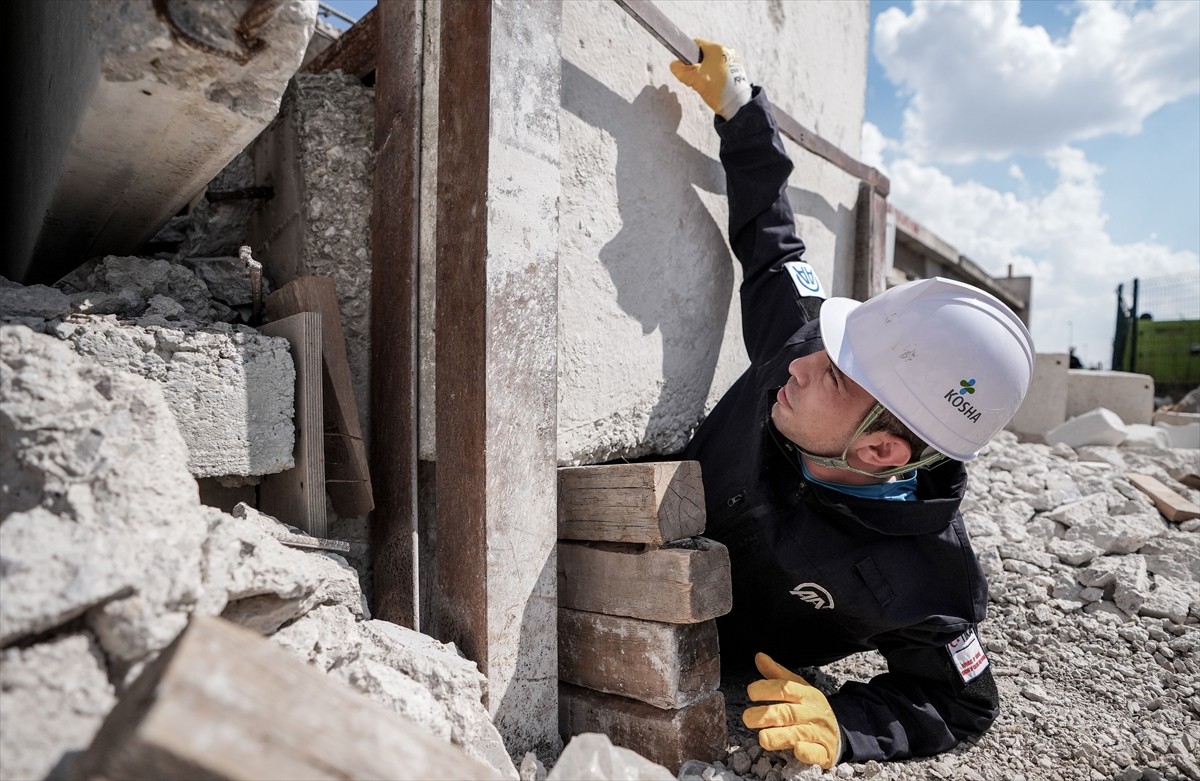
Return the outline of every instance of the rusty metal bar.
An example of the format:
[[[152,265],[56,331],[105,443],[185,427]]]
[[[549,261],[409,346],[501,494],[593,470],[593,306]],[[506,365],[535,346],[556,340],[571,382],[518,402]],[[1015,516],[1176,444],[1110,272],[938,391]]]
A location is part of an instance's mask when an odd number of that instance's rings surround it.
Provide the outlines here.
[[[386,1],[371,11],[377,17],[376,74],[376,115],[374,140],[377,157],[373,184],[371,314],[371,386],[371,471],[375,493],[371,529],[375,617],[419,630],[417,546],[417,307],[420,195],[421,113],[424,3]]]
[[[840,169],[871,185],[881,195],[886,197],[890,190],[890,182],[882,172],[857,160],[804,126],[775,104],[774,110],[781,134],[793,141],[806,150],[831,163]],[[613,0],[675,56],[686,63],[694,64],[700,61],[699,50],[694,41],[681,30],[657,8],[651,0]]]

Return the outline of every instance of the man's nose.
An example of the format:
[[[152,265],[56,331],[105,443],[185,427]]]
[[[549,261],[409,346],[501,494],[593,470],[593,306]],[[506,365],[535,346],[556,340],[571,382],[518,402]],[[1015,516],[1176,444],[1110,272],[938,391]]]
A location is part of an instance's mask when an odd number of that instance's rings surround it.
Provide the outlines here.
[[[798,384],[803,384],[803,379],[804,375],[803,370],[804,365],[802,359],[798,358],[790,362],[788,368],[789,375],[796,380]]]

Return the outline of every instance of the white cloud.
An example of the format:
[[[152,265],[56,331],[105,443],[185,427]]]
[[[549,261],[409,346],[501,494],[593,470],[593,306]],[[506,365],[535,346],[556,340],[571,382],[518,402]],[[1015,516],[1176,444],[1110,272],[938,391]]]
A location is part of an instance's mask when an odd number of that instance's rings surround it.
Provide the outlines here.
[[[1116,285],[1125,283],[1127,298],[1131,280],[1192,271],[1200,267],[1200,257],[1193,252],[1176,251],[1152,241],[1119,245],[1107,234],[1098,177],[1102,170],[1077,149],[1061,146],[1045,156],[1058,175],[1055,187],[1045,195],[1023,198],[973,182],[957,183],[938,169],[904,157],[889,165],[892,202],[995,276],[1004,276],[1011,264],[1014,275],[1034,277],[1031,329],[1039,352],[1065,352],[1072,337],[1087,364],[1109,363],[1116,307]]]
[[[895,143],[886,137],[876,125],[868,121],[863,124],[861,139],[861,162],[884,171],[884,154],[895,148]]]
[[[904,147],[913,159],[923,161],[969,162],[980,157],[999,160],[1013,153],[1040,154],[1073,141],[1111,133],[1136,134],[1145,118],[1164,105],[1200,91],[1200,3],[1189,0],[1163,0],[1149,7],[1101,0],[1073,5],[1078,14],[1067,38],[1055,40],[1043,28],[1022,25],[1019,0],[940,0],[936,2],[914,0],[911,14],[892,7],[877,16],[874,50],[888,77],[911,100],[904,117]]]
[[[1009,176],[1019,181],[1024,181],[1026,177],[1022,169],[1016,163],[1012,163],[1008,170]]]

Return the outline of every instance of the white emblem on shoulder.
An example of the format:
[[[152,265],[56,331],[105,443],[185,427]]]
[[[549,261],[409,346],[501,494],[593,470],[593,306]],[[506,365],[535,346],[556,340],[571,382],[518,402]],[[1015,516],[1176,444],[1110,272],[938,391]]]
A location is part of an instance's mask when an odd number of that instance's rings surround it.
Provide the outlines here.
[[[794,286],[801,297],[810,297],[827,298],[827,294],[815,270],[812,266],[805,262],[799,261],[794,261],[783,264]]]
[[[815,583],[807,582],[798,585],[791,590],[790,593],[797,596],[804,601],[810,604],[816,609],[834,609],[834,603],[833,598],[825,588]]]

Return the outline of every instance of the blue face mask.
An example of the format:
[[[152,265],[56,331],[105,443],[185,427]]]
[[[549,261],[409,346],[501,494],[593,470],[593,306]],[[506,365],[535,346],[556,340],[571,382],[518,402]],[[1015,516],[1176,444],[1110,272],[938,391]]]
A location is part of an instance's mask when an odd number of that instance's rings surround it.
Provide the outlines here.
[[[908,477],[900,477],[892,481],[863,485],[845,485],[824,481],[814,477],[805,464],[801,455],[797,453],[796,457],[799,462],[805,478],[809,481],[840,492],[864,498],[880,500],[901,501],[916,501],[917,478],[914,470]]]

